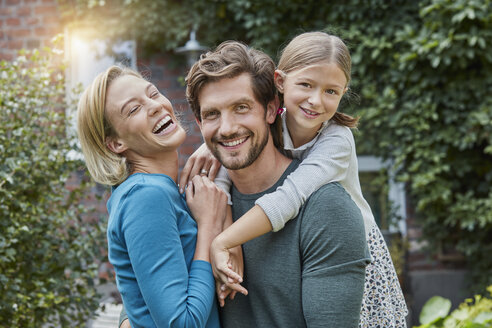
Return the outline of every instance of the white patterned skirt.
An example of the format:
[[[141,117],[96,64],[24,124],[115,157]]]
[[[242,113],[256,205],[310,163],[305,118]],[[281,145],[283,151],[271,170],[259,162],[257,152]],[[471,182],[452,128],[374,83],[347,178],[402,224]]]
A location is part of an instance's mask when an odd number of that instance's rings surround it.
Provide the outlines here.
[[[405,301],[390,254],[385,241],[378,227],[376,225],[369,233],[367,242],[370,253],[373,260],[366,268],[365,285],[359,324],[359,328],[377,328],[406,327],[406,318],[408,311]]]

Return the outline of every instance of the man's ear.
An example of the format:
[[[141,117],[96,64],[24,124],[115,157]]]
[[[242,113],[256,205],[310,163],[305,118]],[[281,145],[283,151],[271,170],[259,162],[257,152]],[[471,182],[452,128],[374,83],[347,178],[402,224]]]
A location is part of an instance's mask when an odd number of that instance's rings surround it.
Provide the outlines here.
[[[106,144],[109,149],[113,152],[117,154],[120,154],[127,150],[128,148],[123,141],[120,140],[116,137],[108,137],[106,140]]]
[[[202,127],[202,123],[195,115],[195,119],[196,123],[200,129],[200,131]]]
[[[274,75],[274,79],[275,85],[277,89],[280,93],[284,93],[284,86],[285,78],[286,74],[283,71],[279,70],[275,70]]]
[[[280,102],[278,96],[276,95],[274,99],[267,104],[266,115],[266,120],[268,124],[272,124],[274,122],[277,115],[277,111],[278,111],[280,104]]]

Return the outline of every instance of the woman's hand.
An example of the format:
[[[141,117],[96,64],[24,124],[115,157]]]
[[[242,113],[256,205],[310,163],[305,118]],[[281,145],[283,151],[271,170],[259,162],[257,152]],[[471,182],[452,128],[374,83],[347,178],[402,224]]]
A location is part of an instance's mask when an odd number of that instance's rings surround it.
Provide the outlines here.
[[[195,251],[194,260],[201,260],[210,262],[210,247],[213,240],[221,231],[226,217],[227,209],[227,197],[224,192],[217,187],[212,181],[205,176],[197,176],[190,181],[186,190],[186,200],[189,208],[198,226],[197,239]]]
[[[184,192],[184,188],[191,179],[192,178],[197,175],[203,175],[207,176],[212,181],[214,180],[219,170],[221,165],[219,161],[215,158],[208,148],[204,142],[191,156],[190,156],[182,170],[179,182],[180,190],[181,194]]]
[[[186,192],[186,198],[187,204],[198,226],[216,226],[221,231],[226,217],[227,209],[227,197],[223,191],[219,188],[206,176],[195,175],[189,183]]]

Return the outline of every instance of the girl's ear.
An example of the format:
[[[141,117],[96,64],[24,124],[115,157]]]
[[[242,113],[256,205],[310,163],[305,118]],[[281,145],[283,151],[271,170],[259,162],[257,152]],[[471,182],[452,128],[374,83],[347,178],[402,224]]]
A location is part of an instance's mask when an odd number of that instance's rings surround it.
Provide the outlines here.
[[[285,78],[286,74],[283,71],[279,70],[275,70],[274,75],[274,79],[275,85],[277,89],[280,93],[284,93],[284,86]]]
[[[118,138],[112,137],[108,137],[106,140],[106,144],[108,148],[109,149],[113,152],[117,154],[120,154],[127,150],[128,148],[123,141],[119,140]]]

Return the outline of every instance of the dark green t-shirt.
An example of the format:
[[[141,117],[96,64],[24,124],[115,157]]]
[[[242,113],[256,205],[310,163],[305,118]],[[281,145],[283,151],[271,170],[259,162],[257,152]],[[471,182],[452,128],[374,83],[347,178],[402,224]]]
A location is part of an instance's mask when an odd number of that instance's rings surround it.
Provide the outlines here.
[[[250,291],[248,296],[238,294],[234,300],[227,300],[224,308],[220,311],[223,328],[290,327],[357,327],[364,286],[365,267],[371,259],[367,249],[363,220],[359,209],[339,183],[331,183],[322,187],[310,196],[296,218],[289,221],[283,229],[275,233],[271,232],[244,244],[243,248],[245,269],[244,286]],[[233,217],[235,221],[252,207],[256,199],[275,190],[284,180],[299,165],[299,161],[293,161],[276,184],[266,191],[256,194],[241,194],[233,187],[231,191],[233,206]]]

